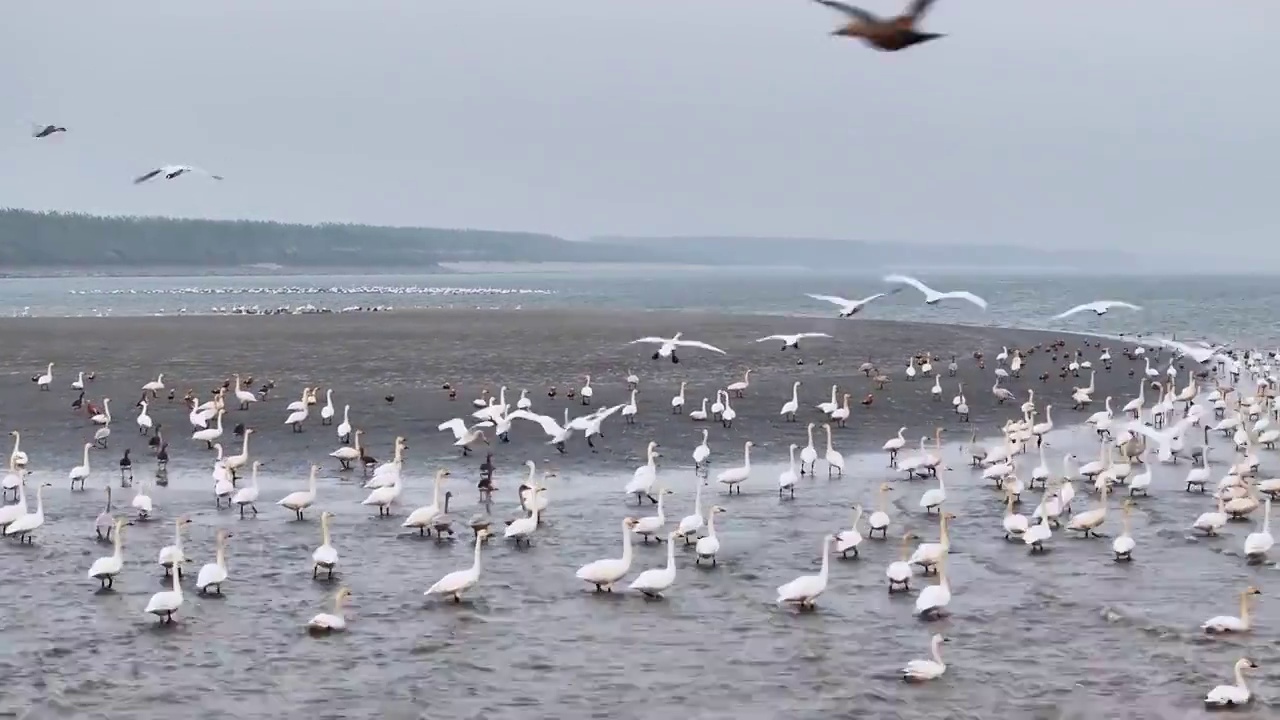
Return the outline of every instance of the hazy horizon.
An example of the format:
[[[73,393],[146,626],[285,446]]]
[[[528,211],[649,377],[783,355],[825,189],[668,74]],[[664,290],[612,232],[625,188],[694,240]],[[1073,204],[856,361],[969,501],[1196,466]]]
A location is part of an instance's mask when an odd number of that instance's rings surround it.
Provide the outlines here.
[[[829,34],[842,16],[809,0],[475,1],[313,0],[100,3],[70,0],[55,6],[15,2],[0,30],[0,140],[0,196],[7,206],[91,213],[531,231],[575,239],[612,235],[830,238],[945,245],[1012,245],[1053,249],[1126,250],[1177,259],[1207,249],[1203,264],[1280,267],[1279,221],[1268,203],[1280,123],[1280,98],[1264,89],[1280,69],[1271,38],[1280,10],[1271,0],[1231,0],[1230,9],[1198,0],[991,0],[980,5],[938,0],[923,25],[948,37],[892,55]],[[163,163],[192,163],[227,176],[221,184],[198,176],[134,186],[130,179]],[[37,142],[28,136],[29,122],[65,124],[70,132]],[[864,6],[883,15],[901,10],[903,0],[868,0]]]

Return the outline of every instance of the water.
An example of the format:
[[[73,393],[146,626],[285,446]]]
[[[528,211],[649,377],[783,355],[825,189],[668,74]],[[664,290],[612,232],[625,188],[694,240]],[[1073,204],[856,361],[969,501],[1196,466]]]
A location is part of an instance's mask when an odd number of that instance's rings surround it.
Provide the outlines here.
[[[1042,558],[1002,539],[1003,504],[953,443],[946,446],[948,510],[954,513],[951,618],[927,623],[911,617],[914,596],[888,596],[883,573],[907,528],[933,542],[938,526],[916,504],[932,481],[902,481],[879,453],[854,453],[889,437],[899,423],[929,427],[939,421],[960,441],[968,430],[928,401],[926,383],[894,382],[870,412],[836,434],[848,464],[843,479],[805,478],[793,500],[779,500],[773,486],[790,442],[804,443],[803,425],[782,423],[775,414],[791,377],[804,377],[807,394],[821,394],[827,377],[861,390],[856,372],[835,362],[795,367],[790,357],[749,341],[789,319],[740,317],[720,321],[718,335],[735,339],[733,362],[760,368],[732,429],[712,427],[713,473],[738,463],[744,438],[757,442],[752,480],[742,496],[726,497],[714,482],[704,488],[704,502],[726,507],[717,524],[723,550],[716,569],[697,568],[681,547],[676,585],[661,603],[625,592],[595,597],[573,574],[580,564],[620,554],[620,521],[655,509],[626,504],[621,492],[647,439],[661,440],[671,526],[691,510],[696,485],[687,460],[697,428],[665,407],[680,378],[696,383],[698,398],[729,372],[709,356],[640,366],[624,338],[650,327],[600,320],[580,331],[529,324],[507,311],[479,328],[456,318],[437,318],[410,334],[396,316],[300,322],[266,319],[193,327],[182,338],[113,335],[109,320],[77,337],[43,337],[32,323],[8,324],[0,423],[22,428],[38,481],[45,481],[48,520],[33,546],[0,543],[0,674],[6,679],[0,713],[168,719],[179,703],[199,702],[204,717],[715,718],[993,718],[1193,718],[1206,690],[1230,680],[1232,662],[1247,654],[1262,667],[1250,676],[1256,704],[1239,716],[1268,717],[1280,683],[1280,622],[1274,564],[1247,565],[1239,548],[1261,519],[1231,524],[1219,539],[1195,539],[1187,526],[1213,502],[1180,489],[1186,467],[1157,466],[1151,497],[1139,499],[1133,517],[1135,563],[1112,562],[1109,539],[1077,540],[1058,531]],[[577,445],[560,457],[526,424],[493,449],[503,465],[494,517],[511,514],[519,462],[530,458],[560,474],[548,482],[551,508],[530,550],[495,541],[484,552],[481,584],[462,605],[424,601],[420,593],[444,574],[470,565],[472,549],[465,527],[453,543],[418,540],[397,527],[408,510],[429,503],[431,469],[451,467],[452,515],[464,522],[475,510],[474,459],[460,460],[434,426],[476,392],[473,376],[456,406],[442,399],[437,374],[486,371],[524,384],[608,366],[613,381],[600,381],[597,402],[622,402],[617,370],[630,362],[643,374],[641,414],[635,427],[611,420],[598,456]],[[128,405],[156,366],[172,370],[171,386],[206,388],[233,369],[288,368],[277,397],[231,419],[254,424],[253,457],[265,461],[256,520],[212,508],[208,454],[186,439],[185,410],[162,399],[150,413],[176,436],[169,487],[153,489],[157,520],[126,528],[126,568],[113,593],[96,594],[84,571],[110,548],[91,539],[105,484],[116,485],[117,512],[134,490],[119,490],[113,465],[122,447],[142,448]],[[557,292],[501,302],[656,308],[663,303],[708,308],[716,291],[735,312],[785,312],[805,290],[838,292],[845,280],[771,279],[756,285],[695,273],[660,281],[627,278],[404,278],[398,284],[541,288]],[[384,456],[392,434],[410,437],[403,505],[389,521],[357,503],[367,494],[332,468],[333,430],[313,425],[297,436],[281,426],[283,404],[311,379],[336,387]],[[167,589],[155,560],[180,512],[194,518],[186,544],[193,576],[210,559],[216,529],[232,530],[225,598],[198,598],[190,578],[177,624],[163,629],[141,612],[152,592]],[[859,559],[831,559],[831,583],[812,614],[775,607],[774,587],[818,569],[820,537],[847,526],[855,501],[872,508],[879,482],[892,482],[890,540],[864,540]],[[67,371],[98,367],[90,395],[120,398],[109,451],[95,451],[91,492],[70,493],[64,483],[88,424],[67,411]],[[892,359],[925,342],[938,353],[956,350],[917,327],[903,335],[878,326],[829,320],[842,343],[859,338]],[[1206,639],[1197,626],[1210,616],[1237,613],[1239,591],[1250,583],[1262,589],[1249,636]],[[947,675],[921,687],[905,687],[896,672],[908,660],[926,657],[931,632],[947,634]],[[302,625],[328,605],[339,582],[354,590],[347,634],[311,639]],[[337,582],[312,581],[309,556],[320,540],[316,511],[336,511],[333,540],[341,556]],[[1048,458],[1056,470],[1063,452],[1097,455],[1090,433],[1069,428],[1086,414],[1054,413],[1062,428],[1048,437]],[[304,485],[307,463],[324,460],[317,506],[303,523],[271,502]],[[974,426],[987,433],[1016,410],[996,407],[985,393],[974,396]],[[60,363],[56,392],[38,393],[26,378],[40,357]],[[1044,358],[1035,355],[1017,388],[1059,403],[1070,380],[1042,393],[1031,381]],[[138,314],[154,313],[158,295],[118,295],[109,300]],[[663,548],[638,546],[631,576],[665,561]],[[1029,278],[1021,291],[1001,280],[1006,306],[1034,307]],[[66,298],[54,281],[25,280],[27,297]],[[1113,375],[1099,378],[1099,397],[1131,384],[1122,360]],[[963,339],[994,354],[1000,333],[983,330]],[[139,286],[138,279],[94,279],[80,289]],[[1073,299],[1079,280],[1038,281]],[[898,296],[875,312],[919,314]],[[590,352],[565,363],[557,338]],[[151,475],[152,461],[138,449],[137,481]],[[196,280],[149,279],[161,288],[196,284]],[[1215,435],[1215,458],[1234,457],[1226,442]],[[198,281],[263,287],[266,279]],[[1275,452],[1265,451],[1262,475],[1275,474]],[[965,361],[965,381],[989,377]],[[1117,533],[1119,502],[1103,532]],[[1039,495],[1030,491],[1020,511],[1029,513]],[[319,284],[289,277],[273,286]],[[1100,320],[1130,329],[1119,313]],[[814,419],[806,394],[801,420]]]
[[[206,312],[238,306],[295,307],[307,304],[334,310],[352,306],[495,308],[580,307],[632,310],[697,310],[732,313],[762,313],[813,316],[834,315],[834,306],[805,297],[806,292],[862,297],[886,288],[876,275],[792,269],[624,268],[586,265],[580,269],[509,273],[464,273],[363,276],[342,275],[302,276],[0,278],[0,315],[27,313],[36,316],[139,315]],[[995,277],[988,274],[924,274],[923,279],[940,289],[966,288],[986,298],[992,306],[984,313],[964,303],[925,307],[909,289],[871,305],[865,317],[1104,333],[1152,332],[1217,340],[1237,340],[1270,345],[1280,341],[1271,311],[1280,304],[1280,286],[1267,277],[1074,275],[1029,274]],[[1078,303],[1102,298],[1128,300],[1146,307],[1138,314],[1117,310],[1101,318],[1088,313],[1057,322],[1050,317]]]

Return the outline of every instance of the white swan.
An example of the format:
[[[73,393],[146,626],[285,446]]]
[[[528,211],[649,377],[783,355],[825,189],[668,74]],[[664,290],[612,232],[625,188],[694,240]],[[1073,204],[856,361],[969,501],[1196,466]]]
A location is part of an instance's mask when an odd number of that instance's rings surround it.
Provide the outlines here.
[[[235,383],[234,388],[234,394],[240,405],[240,410],[247,410],[249,405],[258,401],[257,397],[253,393],[243,389],[243,383],[239,374],[235,374],[234,379]]]
[[[172,575],[172,590],[154,593],[143,612],[155,615],[160,618],[160,623],[172,623],[173,615],[182,605],[184,599],[178,572]]]
[[[24,468],[28,463],[28,457],[26,453],[20,449],[20,445],[21,437],[20,432],[15,430],[9,433],[14,439],[14,446],[10,456],[10,462],[18,468]]]
[[[509,524],[504,532],[504,539],[512,539],[518,547],[522,542],[531,547],[531,538],[539,524],[539,511],[537,503],[531,503],[531,514],[527,517],[516,519]],[[535,486],[532,490],[535,494],[543,489]],[[661,498],[658,505],[661,506]]]
[[[679,362],[676,350],[680,347],[691,347],[705,349],[722,354],[726,354],[724,350],[703,342],[686,340],[682,339],[683,333],[678,331],[673,337],[669,338],[654,336],[648,336],[634,340],[628,344],[649,343],[658,344],[659,348],[652,354],[652,359],[670,358],[673,363]]]
[[[946,555],[945,553],[938,558],[937,569],[938,582],[923,589],[917,598],[915,604],[915,611],[917,615],[928,617],[939,617],[945,615],[945,610],[951,599],[951,591],[945,568]]]
[[[1131,561],[1133,551],[1137,544],[1130,533],[1130,516],[1133,505],[1133,500],[1126,499],[1122,508],[1122,533],[1113,540],[1112,546],[1116,561]]]
[[[433,484],[433,499],[431,505],[420,507],[411,512],[400,527],[418,528],[421,537],[429,533],[431,524],[442,512],[440,493],[441,485],[450,474],[448,470],[442,468],[436,472]]]
[[[850,317],[858,313],[861,309],[874,300],[884,297],[889,293],[877,293],[859,300],[852,300],[837,296],[806,293],[808,297],[834,304],[840,307],[838,317],[845,318]]]
[[[960,291],[940,292],[930,288],[920,281],[908,276],[892,274],[884,277],[883,281],[889,283],[899,283],[908,285],[916,289],[925,295],[925,303],[931,305],[935,304],[942,300],[953,299],[965,300],[985,310],[989,304],[984,299],[968,291]]]
[[[706,397],[702,398],[700,409],[696,410],[690,411],[689,418],[695,421],[706,421],[708,418],[708,411],[707,409],[708,401]]]
[[[391,505],[400,497],[402,490],[402,476],[397,473],[391,484],[371,490],[366,498],[362,501],[362,505],[378,507],[379,517],[391,515]]]
[[[889,581],[888,592],[909,591],[909,585],[913,572],[909,560],[910,553],[909,544],[911,540],[916,539],[914,534],[908,532],[903,535],[900,558],[888,566],[886,570],[886,576]]]
[[[220,438],[223,433],[223,426],[222,421],[223,415],[223,411],[218,411],[215,416],[216,420],[216,424],[214,428],[207,428],[196,431],[191,436],[193,441],[202,441],[206,442],[208,449],[212,450],[214,441]]]
[[[215,561],[202,566],[197,576],[196,585],[199,594],[204,595],[210,593],[212,588],[218,595],[222,595],[222,585],[228,578],[225,553],[226,540],[233,536],[224,529],[218,529],[216,536],[216,544]]]
[[[305,510],[315,503],[317,495],[316,477],[319,465],[311,464],[307,490],[296,491],[279,500],[276,504],[291,510],[295,513],[297,520],[303,520]]]
[[[948,512],[943,512],[940,518],[939,537],[939,543],[921,543],[910,556],[909,564],[919,565],[928,573],[949,550],[949,520],[957,516]]]
[[[787,469],[780,473],[778,481],[778,488],[779,498],[786,491],[790,493],[790,497],[794,498],[795,485],[799,479],[796,462],[796,451],[798,447],[795,443],[791,443],[789,447],[789,461]]]
[[[638,467],[634,471],[632,480],[624,487],[624,494],[628,495],[635,494],[637,498],[637,505],[642,504],[644,498],[648,497],[652,502],[658,502],[651,494],[653,484],[656,480],[656,458],[662,457],[657,451],[658,443],[651,441],[648,445],[646,451],[647,460],[646,464]]]
[[[695,564],[700,564],[703,559],[710,559],[713,567],[717,565],[717,556],[720,549],[720,543],[715,532],[715,516],[724,512],[724,507],[714,506],[708,511],[707,522],[707,534],[698,540],[695,546]]]
[[[404,437],[397,436],[393,448],[393,456],[391,461],[380,464],[374,469],[370,479],[363,485],[364,489],[373,489],[391,484],[401,473],[403,466],[403,451],[408,448]]]
[[[828,478],[832,477],[833,475],[843,477],[844,461],[842,454],[834,449],[832,441],[832,433],[830,423],[824,423],[823,427],[826,433],[827,447],[824,459],[828,466]]]
[[[154,424],[153,418],[149,415],[148,408],[149,403],[145,400],[140,401],[140,410],[135,420],[139,430],[139,434],[145,434],[151,430]]]
[[[1260,590],[1250,585],[1240,593],[1240,616],[1215,616],[1204,622],[1200,627],[1207,633],[1247,632],[1251,629],[1249,611],[1249,597],[1261,594]]]
[[[704,522],[701,503],[701,493],[704,483],[702,479],[695,474],[694,478],[695,486],[695,505],[693,513],[681,519],[677,529],[678,534],[684,537],[685,543],[689,544],[691,537],[696,536],[696,533],[704,527]]]
[[[331,512],[326,511],[321,514],[321,520],[322,543],[312,553],[313,569],[313,579],[317,578],[320,570],[324,569],[327,573],[326,579],[332,579],[334,569],[338,563],[339,559],[338,553],[331,543],[330,524],[330,519],[336,516]]]
[[[695,463],[695,470],[700,470],[706,464],[711,452],[708,443],[709,431],[703,428],[702,433],[702,441],[693,451],[692,456]]]
[[[191,523],[190,518],[184,515],[175,520],[175,529],[174,544],[162,547],[158,555],[158,564],[164,568],[166,577],[170,574],[182,575],[182,564],[187,561],[184,550],[182,532],[184,526]]]
[[[352,426],[349,419],[350,404],[345,404],[343,410],[343,421],[337,426],[336,431],[338,437],[338,441],[344,443],[349,441],[352,431]]]
[[[632,555],[633,551],[631,538],[632,530],[636,523],[636,519],[628,517],[622,521],[623,543],[623,553],[621,558],[610,558],[598,560],[583,566],[576,572],[576,577],[594,585],[596,592],[612,592],[612,585],[623,578],[629,571],[632,561]]]
[[[1242,658],[1235,663],[1234,668],[1235,683],[1231,685],[1218,685],[1205,696],[1205,704],[1212,706],[1222,706],[1243,705],[1249,703],[1251,699],[1251,693],[1244,680],[1243,671],[1247,669],[1254,669],[1259,666],[1248,658]]]
[[[76,490],[76,484],[80,483],[80,490],[84,489],[85,482],[91,473],[91,469],[89,459],[89,451],[94,448],[93,443],[84,443],[83,450],[82,463],[70,470],[68,476],[70,480],[70,486],[72,491]]]
[[[28,508],[25,493],[25,477],[19,479],[16,489],[17,496],[14,503],[0,507],[0,530],[6,529],[13,522],[27,514]]]
[[[882,447],[883,450],[889,453],[890,467],[894,467],[897,462],[897,454],[904,447],[906,442],[904,434],[907,428],[904,426],[899,428],[898,432],[896,436],[886,441]]]
[[[835,538],[831,535],[824,535],[822,541],[821,557],[822,561],[820,572],[816,575],[807,575],[801,576],[777,588],[776,604],[792,603],[802,608],[813,608],[816,600],[826,590],[829,575],[830,547]]]
[[[334,608],[333,613],[317,613],[308,623],[308,630],[313,633],[341,632],[345,630],[347,625],[343,610],[346,599],[353,596],[348,588],[342,586],[334,596]]]
[[[326,401],[320,412],[321,422],[322,425],[331,425],[334,417],[337,412],[332,400],[332,388],[326,388]]]
[[[153,501],[147,492],[147,481],[143,480],[135,490],[135,494],[131,501],[131,506],[137,511],[139,519],[144,520],[148,519],[154,509]]]
[[[35,379],[40,391],[48,391],[53,380],[52,370],[55,363],[48,363],[46,371]]]
[[[100,589],[112,589],[114,577],[123,570],[123,549],[122,528],[127,524],[131,524],[123,518],[116,518],[113,525],[114,536],[113,540],[114,546],[114,551],[112,555],[99,558],[92,564],[88,572],[88,578],[100,580]]]
[[[478,424],[468,428],[463,420],[459,418],[454,418],[438,425],[438,431],[450,430],[456,439],[452,446],[461,448],[464,456],[470,452],[470,446],[479,442],[490,443],[481,428],[482,426]],[[512,417],[518,416],[518,412],[512,413]]]
[[[744,460],[742,466],[727,469],[717,475],[717,481],[727,487],[730,495],[736,490],[741,493],[740,485],[750,477],[751,470],[750,451],[753,446],[753,442],[747,440],[744,444]]]
[[[17,537],[19,542],[34,543],[32,533],[43,525],[45,521],[42,496],[44,487],[50,487],[51,483],[42,483],[36,489],[36,509],[19,517],[6,526],[4,532],[5,536]]]
[[[941,645],[949,640],[940,634],[934,634],[931,639],[931,649],[932,659],[918,660],[910,660],[902,670],[904,681],[925,681],[935,679],[944,674],[947,668],[940,654]]]
[[[942,474],[938,474],[938,487],[927,490],[921,497],[919,501],[919,506],[925,509],[927,514],[932,513],[935,509],[941,511],[941,507],[947,497],[945,483]]]
[[[779,415],[784,416],[788,422],[794,422],[799,408],[798,389],[802,383],[799,381],[794,381],[791,399],[782,405]]]
[[[254,461],[251,468],[250,486],[237,490],[231,499],[231,503],[239,506],[240,517],[244,518],[244,511],[246,506],[250,507],[255,517],[258,513],[255,503],[259,496],[258,475],[260,464],[258,461]]]
[[[481,550],[485,539],[489,534],[488,529],[482,528],[476,534],[476,538],[472,566],[466,569],[450,572],[425,591],[424,596],[438,595],[451,596],[455,603],[461,602],[461,594],[475,586],[479,581],[481,570]]]
[[[1141,307],[1127,302],[1114,300],[1099,300],[1073,307],[1066,311],[1054,316],[1053,319],[1062,319],[1081,312],[1092,311],[1098,316],[1106,314],[1111,308],[1116,307],[1129,309],[1137,311],[1142,309]]]
[[[1269,524],[1272,501],[1270,497],[1265,500],[1263,526],[1260,531],[1251,533],[1245,538],[1244,549],[1246,556],[1255,557],[1265,555],[1272,547],[1274,543]]]
[[[662,599],[662,593],[669,589],[675,582],[676,572],[674,552],[674,540],[678,535],[678,531],[672,531],[668,536],[667,561],[664,567],[645,570],[629,584],[629,589],[638,591],[650,599]]]
[[[862,542],[863,537],[859,530],[859,526],[863,513],[863,506],[858,504],[852,507],[854,512],[852,525],[850,530],[841,531],[835,535],[835,551],[840,553],[842,557],[847,558],[848,551],[852,550],[855,557],[858,557],[858,545]]]
[[[881,539],[887,539],[887,530],[891,522],[888,512],[888,502],[887,495],[891,490],[891,486],[883,482],[878,489],[877,508],[870,516],[868,522],[868,537],[873,539],[876,532],[881,532]]]
[[[659,534],[667,522],[664,509],[664,497],[674,491],[664,488],[658,490],[658,501],[655,515],[638,519],[632,531],[642,536],[644,542],[647,543],[650,537]]]

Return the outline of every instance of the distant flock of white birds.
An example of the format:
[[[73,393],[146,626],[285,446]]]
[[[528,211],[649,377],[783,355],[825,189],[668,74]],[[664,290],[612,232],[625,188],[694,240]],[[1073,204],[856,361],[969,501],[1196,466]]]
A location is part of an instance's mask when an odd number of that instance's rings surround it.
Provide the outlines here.
[[[1109,494],[1126,489],[1121,532],[1111,543],[1111,554],[1122,563],[1136,560],[1138,543],[1130,532],[1129,512],[1152,485],[1152,462],[1196,461],[1186,475],[1186,490],[1202,492],[1214,480],[1209,439],[1212,432],[1224,433],[1238,457],[1217,480],[1213,495],[1216,509],[1199,515],[1189,526],[1211,538],[1229,522],[1263,509],[1262,525],[1243,542],[1243,555],[1251,561],[1263,560],[1274,544],[1269,524],[1271,499],[1280,493],[1280,479],[1259,480],[1259,451],[1280,441],[1274,353],[1223,354],[1223,348],[1161,341],[1171,352],[1165,372],[1152,367],[1145,345],[1125,351],[1145,363],[1137,394],[1116,413],[1108,396],[1102,409],[1084,419],[1099,437],[1098,459],[1082,465],[1069,453],[1056,471],[1044,454],[1043,438],[1055,428],[1051,406],[1038,406],[1033,389],[1021,406],[1001,381],[1018,377],[1025,359],[1022,350],[1005,348],[998,356],[992,393],[997,404],[1018,408],[993,446],[979,444],[976,429],[962,452],[999,493],[1004,514],[994,531],[1039,553],[1061,529],[1093,537],[1110,517]],[[609,592],[632,571],[634,537],[667,542],[666,565],[641,572],[627,588],[658,600],[676,584],[676,541],[692,546],[696,564],[714,568],[722,550],[716,520],[753,476],[750,439],[743,442],[742,462],[715,475],[724,499],[704,508],[703,491],[711,451],[706,430],[690,455],[695,469],[692,511],[671,528],[666,496],[673,492],[658,477],[659,445],[649,442],[645,461],[622,490],[626,497],[652,501],[655,514],[621,520],[622,555],[584,564],[575,575],[597,592]],[[907,447],[905,426],[883,444],[891,468],[909,479],[936,480],[937,486],[922,493],[918,505],[922,514],[939,516],[938,540],[917,543],[913,533],[901,535],[902,555],[885,570],[888,592],[910,591],[915,567],[937,578],[917,595],[914,613],[926,619],[947,615],[952,596],[947,569],[949,511],[941,427],[922,437],[914,454]],[[576,431],[590,444],[610,416],[636,420],[638,376],[628,374],[629,401],[561,420],[535,413],[526,389],[508,406],[505,386],[496,398],[484,392],[469,419],[455,418],[439,424],[463,454],[495,437],[506,439],[517,419],[536,425],[561,452]],[[189,401],[190,438],[217,453],[211,476],[216,505],[257,514],[259,463],[250,458],[251,427],[244,429],[238,454],[224,455],[221,443],[229,401],[246,411],[260,400],[237,376],[229,397],[225,388],[203,403]],[[369,494],[361,503],[389,516],[402,495],[405,438],[396,438],[392,460],[372,466],[346,404],[339,414],[330,388],[318,413],[323,425],[334,425],[341,447],[329,454],[345,470],[364,464]],[[821,569],[776,587],[776,602],[810,610],[828,587],[831,554],[856,557],[865,539],[887,540],[893,523],[886,498],[891,486],[881,484],[876,508],[863,525],[864,507],[855,504],[850,529],[820,538]],[[849,396],[833,384],[830,399],[811,408],[824,417],[825,453],[820,455],[813,436],[818,423],[807,422],[807,444],[790,444],[788,467],[776,478],[779,497],[794,497],[798,481],[823,460],[830,478],[843,476],[845,461],[833,445],[832,430],[850,419]],[[44,523],[43,482],[36,487],[34,510],[25,493],[28,458],[17,430],[2,490],[15,501],[0,508],[0,525],[8,538],[30,543]],[[93,521],[96,536],[114,543],[114,552],[93,562],[86,575],[108,591],[124,570],[124,528],[156,516],[151,484],[143,479],[130,502],[134,518],[113,517],[109,482],[106,509]],[[157,562],[173,579],[171,589],[154,594],[144,611],[170,623],[183,604],[182,567],[188,561],[182,533],[191,519],[181,514],[174,521],[174,541],[160,550]],[[479,585],[485,541],[498,533],[494,520],[481,513],[467,522],[476,537],[472,566],[446,574],[423,594],[459,600]],[[543,475],[528,461],[528,478],[520,487],[521,515],[507,523],[500,536],[517,544],[531,544],[549,504]],[[670,399],[669,412],[731,428],[736,412],[731,403],[750,389],[750,372],[716,392],[716,402],[685,412],[687,383]],[[400,526],[423,535],[454,533],[446,495],[440,492],[450,473],[436,472],[431,504],[412,510]],[[73,490],[83,490],[91,477],[90,450],[105,446],[113,419],[108,399],[90,421],[99,428],[68,475]],[[230,533],[218,531],[214,559],[199,570],[196,591],[221,593],[229,578],[225,554]],[[330,511],[320,513],[321,539],[311,558],[314,578],[330,580],[340,561],[330,533]],[[680,347],[725,354],[723,349],[676,334],[671,337],[644,337],[632,342],[658,345],[652,357],[677,362]],[[930,658],[910,661],[901,673],[905,680],[928,680],[942,676],[947,667],[941,656],[942,635],[932,636]],[[1244,704],[1251,698],[1242,672],[1257,665],[1242,659],[1235,667],[1236,683],[1213,688],[1204,701],[1212,705]],[[1260,592],[1251,586],[1241,594],[1239,616],[1217,616],[1203,623],[1205,632],[1237,633],[1250,631],[1249,600]],[[275,501],[299,521],[317,504],[317,465],[312,465],[305,487]],[[307,388],[287,408],[283,424],[300,433],[318,402],[318,388]],[[924,294],[926,304],[956,298],[985,309],[986,301],[966,291],[938,292],[907,276],[888,276],[886,281],[910,285]],[[307,623],[316,632],[346,629],[343,607],[351,592],[343,587],[334,596],[332,612],[319,613]],[[1070,372],[1090,372],[1090,384],[1073,389],[1072,400],[1077,411],[1094,405],[1093,365],[1076,350]],[[904,371],[907,379],[932,378],[934,399],[942,399],[941,372],[912,358]],[[1174,359],[1192,360],[1217,380],[1211,389],[1190,372],[1180,389]],[[884,293],[853,301],[825,295],[811,296],[840,306],[840,317],[849,317]],[[757,342],[778,341],[784,351],[805,339],[831,337],[824,332],[762,336]],[[793,422],[802,412],[798,380],[778,415]],[[1103,314],[1113,307],[1138,308],[1130,303],[1102,301],[1076,306],[1061,316],[1087,311]],[[1097,507],[1077,512],[1077,481],[1098,497]],[[1038,482],[1042,490],[1030,518],[1016,511],[1024,493],[1035,491]],[[962,385],[951,403],[961,422],[968,419],[968,403]],[[145,399],[135,420],[141,434],[154,428]],[[53,386],[53,363],[34,379],[41,391]],[[162,374],[141,387],[154,398],[166,388]],[[595,398],[589,374],[577,394],[585,406]],[[1187,440],[1193,428],[1204,438],[1199,448]],[[1098,362],[1111,366],[1110,349],[1104,349]],[[240,471],[249,467],[249,484],[240,486]],[[81,372],[72,386],[82,390],[86,378]],[[1029,449],[1036,449],[1036,461],[1021,460]],[[954,359],[946,374],[956,375]]]

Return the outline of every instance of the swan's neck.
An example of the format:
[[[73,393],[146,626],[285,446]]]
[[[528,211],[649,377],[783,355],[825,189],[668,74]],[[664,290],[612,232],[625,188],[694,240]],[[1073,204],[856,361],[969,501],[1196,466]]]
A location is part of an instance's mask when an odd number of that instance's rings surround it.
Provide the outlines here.
[[[172,589],[174,593],[181,595],[182,591],[179,579],[180,577],[180,573],[176,562],[172,574]]]
[[[675,571],[675,561],[674,552],[675,544],[670,537],[668,538],[667,559],[666,571],[673,574]]]
[[[702,481],[695,476],[695,515],[700,516],[702,515],[701,502],[701,489],[703,485]]]
[[[225,551],[225,542],[220,540],[217,546],[215,561],[218,566],[224,569],[226,568]]]
[[[932,644],[932,656],[935,662],[940,665],[944,664],[940,652],[941,643],[940,639],[935,639]]]
[[[114,546],[114,555],[117,560],[122,559],[122,525],[117,525],[115,529]]]
[[[717,513],[713,512],[708,515],[707,522],[707,537],[711,537],[714,538],[716,534],[715,531],[714,519]]]
[[[322,518],[321,528],[322,532],[322,545],[326,546],[330,545],[330,540],[331,540],[329,528],[329,522],[328,518]]]
[[[624,565],[629,567],[632,559],[633,550],[631,534],[631,529],[624,524],[623,527],[623,552],[622,561]]]
[[[863,509],[860,507],[855,510],[852,526],[852,529],[856,532],[858,528],[859,523],[863,514]]]
[[[87,468],[89,461],[89,447],[90,446],[86,445],[83,450],[83,463]]]
[[[437,476],[434,482],[433,491],[433,500],[432,507],[439,507],[440,499],[440,489],[441,481],[439,476]]]
[[[1247,627],[1249,623],[1249,607],[1248,605],[1249,593],[1241,593],[1240,606],[1240,618],[1243,624]]]
[[[664,517],[664,513],[663,508],[664,504],[664,500],[666,492],[664,491],[659,495],[656,512],[659,518]]]
[[[309,492],[314,495],[317,489],[316,480],[316,469],[313,467],[310,473],[309,480]]]
[[[472,573],[478,575],[481,568],[481,549],[483,538],[481,535],[477,535],[474,551],[473,560]]]
[[[789,470],[794,473],[796,468],[795,465],[795,447],[791,446],[789,449]]]
[[[181,550],[182,546],[182,535],[181,533],[182,525],[179,521],[179,523],[175,523],[175,547]]]
[[[1247,686],[1243,674],[1243,669],[1239,664],[1235,668],[1235,672],[1236,686],[1241,689],[1247,691]]]
[[[819,575],[821,582],[826,583],[829,575],[829,565],[830,561],[829,544],[829,539],[824,537],[822,545],[822,563]]]

